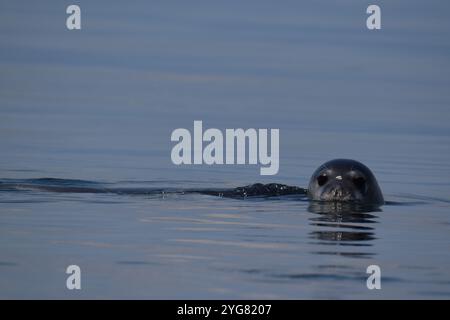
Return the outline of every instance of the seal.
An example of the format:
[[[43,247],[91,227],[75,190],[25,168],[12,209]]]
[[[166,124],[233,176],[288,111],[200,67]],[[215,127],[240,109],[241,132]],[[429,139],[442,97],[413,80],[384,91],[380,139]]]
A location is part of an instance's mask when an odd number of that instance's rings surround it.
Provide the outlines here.
[[[352,202],[375,205],[380,205],[384,204],[384,199],[381,190],[375,177],[368,167],[357,161],[348,159],[334,159],[323,164],[314,172],[309,182],[307,193],[309,199],[316,201]]]
[[[268,197],[292,196],[296,199],[312,199],[311,211],[319,213],[358,210],[360,206],[367,212],[367,206],[378,206],[384,204],[384,199],[375,177],[369,169],[361,163],[354,160],[342,159],[336,159],[325,163],[316,170],[310,180],[308,189],[276,183],[263,184],[259,183],[236,188],[212,189],[181,189],[151,188],[141,187],[137,188],[121,187],[105,185],[94,181],[88,181],[50,178],[15,180],[8,179],[0,180],[0,191],[7,191],[40,190],[49,192],[70,193],[110,193],[124,195],[143,195],[148,196],[153,195],[158,196],[172,193],[177,194],[189,194],[193,193],[231,198]]]

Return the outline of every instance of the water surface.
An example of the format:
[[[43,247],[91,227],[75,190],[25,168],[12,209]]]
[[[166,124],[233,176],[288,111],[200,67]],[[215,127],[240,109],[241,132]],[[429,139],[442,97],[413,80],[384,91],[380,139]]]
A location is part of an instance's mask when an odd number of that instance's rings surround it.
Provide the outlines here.
[[[0,0],[0,181],[47,178],[67,180],[70,187],[82,181],[83,187],[138,188],[149,190],[207,188],[230,188],[258,182],[275,182],[305,187],[315,167],[332,158],[353,158],[366,164],[374,171],[388,203],[378,211],[325,213],[301,197],[283,197],[259,199],[231,199],[195,194],[164,193],[138,194],[52,192],[38,189],[0,190],[0,298],[337,298],[450,298],[450,150],[450,81],[449,4],[438,1],[377,1],[382,8],[383,30],[372,33],[365,28],[365,5],[357,1],[245,1],[201,1],[112,3],[108,1],[78,1],[82,9],[82,31],[65,30],[65,4],[52,1],[29,2]],[[280,170],[277,176],[259,176],[259,166],[174,166],[170,159],[170,133],[178,127],[193,129],[193,120],[202,120],[205,128],[280,128]],[[82,291],[67,291],[65,268],[72,263],[82,268]],[[382,269],[382,290],[367,290],[365,269],[374,263]]]

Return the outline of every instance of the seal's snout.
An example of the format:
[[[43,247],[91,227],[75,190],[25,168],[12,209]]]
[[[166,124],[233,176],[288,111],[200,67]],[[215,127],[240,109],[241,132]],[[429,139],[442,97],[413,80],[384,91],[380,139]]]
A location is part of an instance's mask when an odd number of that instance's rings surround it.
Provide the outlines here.
[[[335,183],[323,189],[320,196],[320,200],[327,201],[347,201],[356,200],[356,198],[353,193],[351,189],[347,187],[340,183]]]
[[[342,187],[340,186],[338,186],[334,188],[330,192],[332,196],[337,198],[340,197],[346,197],[350,195],[350,193]]]

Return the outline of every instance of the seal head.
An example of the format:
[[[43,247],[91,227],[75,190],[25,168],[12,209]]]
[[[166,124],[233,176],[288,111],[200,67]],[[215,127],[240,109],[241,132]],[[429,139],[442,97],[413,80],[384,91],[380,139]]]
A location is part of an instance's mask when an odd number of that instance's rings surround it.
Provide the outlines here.
[[[380,205],[384,204],[384,199],[382,193],[375,177],[368,167],[357,161],[348,159],[336,159],[327,162],[320,166],[313,174],[310,180],[308,188],[308,197],[312,200],[319,201],[352,202],[375,205]]]

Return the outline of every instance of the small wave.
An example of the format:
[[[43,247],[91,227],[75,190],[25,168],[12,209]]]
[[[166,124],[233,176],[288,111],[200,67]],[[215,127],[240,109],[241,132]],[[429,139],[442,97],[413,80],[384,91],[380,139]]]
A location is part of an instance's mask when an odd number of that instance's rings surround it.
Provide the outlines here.
[[[198,185],[198,181],[194,184],[187,180],[173,181],[158,180],[152,181],[133,181],[105,182],[75,179],[66,179],[45,177],[43,178],[21,179],[0,179],[0,192],[11,192],[38,191],[60,193],[79,193],[106,194],[154,196],[193,194],[199,194],[230,198],[236,198],[259,199],[264,198],[300,201],[306,201],[307,190],[304,188],[275,183],[265,184],[258,183],[242,187],[232,188],[212,188],[182,187],[186,185]],[[450,204],[450,200],[434,197],[409,194],[399,194],[394,197],[395,201],[390,200],[385,202],[385,206],[407,206],[420,205],[434,202],[438,202]],[[352,204],[336,203],[311,203],[310,211],[316,212],[343,211],[369,212],[380,211],[376,208],[369,208],[359,205],[352,205],[351,210],[347,207]],[[339,208],[330,208],[330,206],[339,206]]]
[[[295,195],[306,195],[306,190],[302,188],[273,183],[269,184],[256,184],[235,188],[169,188],[171,187],[162,188],[153,186],[145,187],[123,187],[121,183],[110,183],[71,179],[45,178],[39,178],[35,179],[0,179],[0,191],[40,191],[60,193],[107,193],[123,195],[147,195],[184,194],[200,194],[234,198],[259,197],[271,197]],[[151,184],[147,181],[145,185]],[[131,181],[127,181],[128,186]]]

